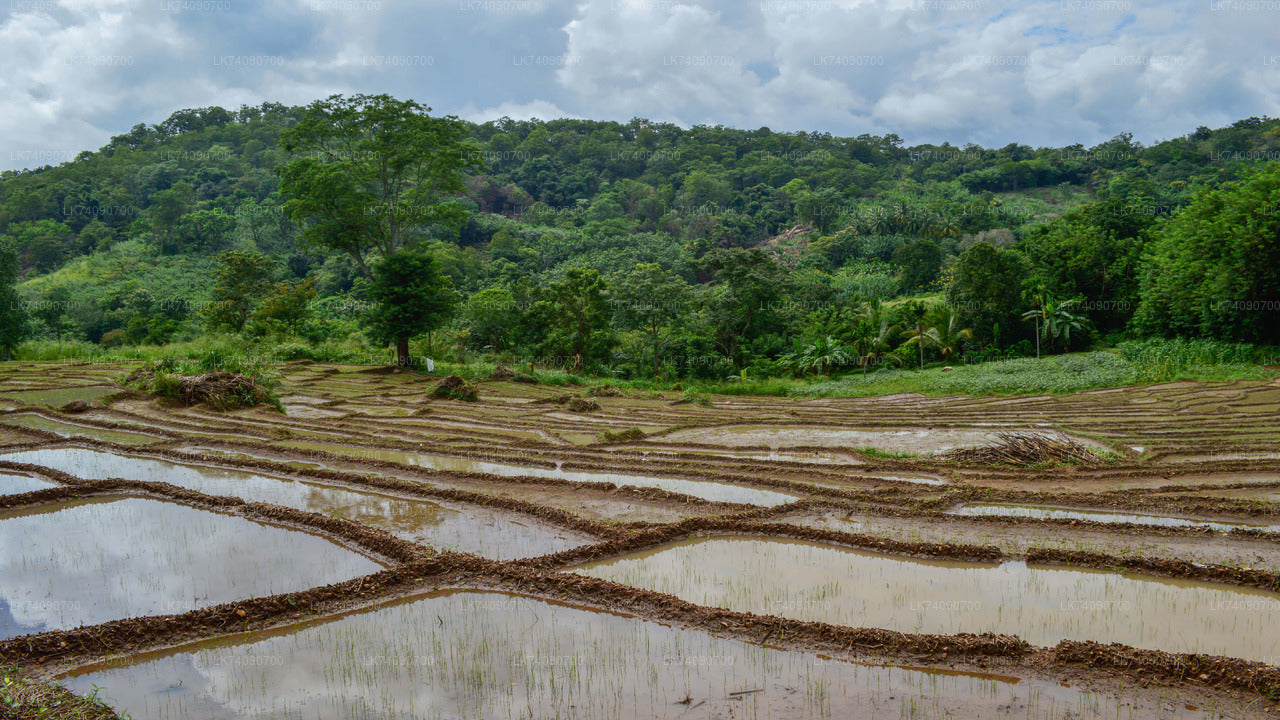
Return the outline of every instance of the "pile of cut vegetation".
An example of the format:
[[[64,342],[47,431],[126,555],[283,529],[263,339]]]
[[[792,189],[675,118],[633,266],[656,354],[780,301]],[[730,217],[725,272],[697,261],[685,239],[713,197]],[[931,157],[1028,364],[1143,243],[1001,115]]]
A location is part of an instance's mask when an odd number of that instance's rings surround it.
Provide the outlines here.
[[[581,397],[574,397],[569,400],[566,406],[569,411],[579,413],[589,413],[601,411],[601,405],[596,401],[589,398]]]
[[[220,410],[226,410],[265,405],[281,409],[280,401],[273,392],[269,380],[254,374],[201,367],[197,373],[194,367],[185,367],[170,360],[161,360],[148,367],[137,369],[124,380],[126,385],[173,402],[185,405],[203,405]]]
[[[1071,463],[1094,464],[1100,458],[1086,446],[1067,437],[1033,433],[1003,432],[998,434],[998,442],[984,447],[955,450],[943,455],[947,459],[962,462],[989,464],[1021,465],[1025,466],[1056,463]]]
[[[449,375],[436,384],[431,394],[435,398],[474,402],[478,400],[478,392],[475,386],[459,376],[455,375]]]

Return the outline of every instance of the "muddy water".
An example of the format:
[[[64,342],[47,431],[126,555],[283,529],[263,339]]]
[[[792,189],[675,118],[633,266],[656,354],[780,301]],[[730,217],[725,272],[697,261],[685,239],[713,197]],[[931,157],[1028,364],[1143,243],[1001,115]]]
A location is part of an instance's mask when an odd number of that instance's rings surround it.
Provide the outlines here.
[[[189,646],[112,665],[87,668],[62,682],[79,694],[93,693],[137,720],[168,718],[305,718],[315,720],[438,718],[793,718],[826,717],[873,718],[1036,717],[1108,718],[1117,701],[1042,682],[863,665],[747,644],[633,618],[497,593],[453,592],[415,599],[307,626]],[[1157,716],[1140,702],[1125,708],[1136,718]],[[1200,713],[1172,708],[1164,718],[1206,718]]]
[[[932,486],[948,486],[950,482],[941,478],[921,476],[877,475],[863,475],[858,479],[872,482],[883,481],[894,483],[905,483]],[[813,484],[819,486],[840,489],[850,489],[850,485],[846,483],[830,482],[814,482]]]
[[[446,507],[432,502],[371,492],[359,492],[331,486],[212,467],[179,464],[157,459],[125,456],[80,448],[55,448],[0,455],[0,459],[29,463],[60,470],[83,479],[119,478],[164,482],[207,494],[239,497],[249,502],[270,503],[352,520],[379,527],[402,538],[425,543],[444,549],[455,549],[495,559],[511,559],[552,553],[586,544],[591,540],[554,526],[481,508]]]
[[[116,393],[121,392],[121,388],[106,386],[87,386],[83,387],[40,390],[0,391],[0,395],[31,405],[40,405],[52,407],[60,407],[74,401],[79,400],[90,403],[99,398]]]
[[[801,542],[730,537],[696,539],[578,569],[584,574],[673,594],[697,604],[857,627],[862,626],[923,633],[991,632],[1014,634],[1036,645],[1052,645],[1064,639],[1122,643],[1140,648],[1225,655],[1280,664],[1280,595],[1210,584],[1104,572],[1032,567],[1018,561],[989,566],[897,558]]]
[[[1045,519],[1083,520],[1104,523],[1126,523],[1164,527],[1205,527],[1219,531],[1227,532],[1233,529],[1250,529],[1280,532],[1280,525],[1272,525],[1214,521],[1136,513],[1118,513],[1075,510],[1051,507],[991,504],[993,505],[966,505],[953,510],[948,513],[960,516],[994,516]]]
[[[450,472],[492,474],[506,477],[523,476],[559,479],[575,482],[609,482],[621,486],[645,487],[656,488],[713,501],[739,503],[770,507],[795,501],[797,497],[787,494],[717,482],[699,481],[609,473],[601,473],[512,465],[469,459],[376,448],[297,441],[275,443],[284,448],[315,450],[346,456],[380,460]]]
[[[0,638],[138,616],[179,613],[232,600],[301,590],[379,571],[382,565],[328,540],[316,536],[158,500],[127,498],[118,500],[71,503],[33,511],[0,513]]]
[[[673,454],[677,452],[696,455],[703,455],[715,458],[725,458],[827,465],[863,465],[863,461],[838,453],[781,452],[771,451],[713,452],[709,451],[691,450],[677,446],[673,446],[665,454]],[[632,451],[637,448],[628,446],[615,449]],[[609,447],[605,450],[614,450]]]
[[[11,474],[0,470],[0,495],[13,495],[51,488],[59,486],[55,483],[42,479],[16,474]]]
[[[836,447],[846,449],[869,447],[892,453],[924,454],[985,445],[998,440],[994,430],[954,428],[898,430],[864,430],[799,427],[778,427],[743,425],[680,430],[655,439],[659,442],[707,444],[731,447],[764,446],[775,449],[793,447]]]
[[[2,423],[53,432],[64,437],[84,437],[126,445],[140,445],[160,442],[164,438],[137,433],[105,429],[55,420],[36,415],[19,415],[4,419]]]

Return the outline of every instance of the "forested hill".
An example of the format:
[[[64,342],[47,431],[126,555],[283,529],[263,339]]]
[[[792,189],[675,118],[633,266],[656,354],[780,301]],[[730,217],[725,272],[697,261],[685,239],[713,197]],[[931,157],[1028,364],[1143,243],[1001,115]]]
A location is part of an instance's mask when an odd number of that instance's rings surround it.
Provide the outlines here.
[[[471,296],[487,288],[545,284],[577,265],[613,275],[653,262],[696,285],[717,282],[716,268],[698,260],[717,248],[761,248],[790,274],[791,301],[831,297],[883,299],[948,291],[964,251],[976,244],[1016,250],[1055,294],[1128,305],[1122,313],[1104,306],[1090,318],[1099,333],[1124,331],[1139,300],[1136,263],[1154,223],[1209,190],[1248,174],[1263,161],[1280,159],[1280,120],[1251,118],[1217,130],[1205,128],[1145,148],[1126,134],[1094,147],[1032,148],[1014,143],[999,149],[944,145],[905,146],[896,135],[853,137],[699,126],[688,129],[639,119],[624,123],[576,120],[491,122],[467,127],[483,152],[484,170],[467,181],[471,217],[460,230],[424,228],[426,240],[457,289]],[[299,246],[297,227],[282,214],[275,169],[290,158],[277,144],[280,131],[295,122],[304,109],[266,104],[233,111],[215,107],[180,111],[156,126],[143,125],[61,165],[0,174],[0,232],[18,251],[25,296],[33,300],[56,289],[71,310],[66,332],[98,343],[107,333],[130,342],[160,342],[196,325],[191,304],[208,300],[220,252],[255,251],[275,260],[281,276],[312,280],[320,298],[362,293],[359,274],[345,256]],[[1179,328],[1166,309],[1149,313],[1152,327]],[[968,321],[1000,325],[976,309]],[[1100,262],[1104,279],[1087,277]],[[1251,340],[1249,329],[1227,333]]]

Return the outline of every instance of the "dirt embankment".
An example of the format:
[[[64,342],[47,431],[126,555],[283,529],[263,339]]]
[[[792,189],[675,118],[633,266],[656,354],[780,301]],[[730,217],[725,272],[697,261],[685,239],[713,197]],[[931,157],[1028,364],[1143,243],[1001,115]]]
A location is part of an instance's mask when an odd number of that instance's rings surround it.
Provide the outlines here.
[[[1205,414],[1197,462],[1163,463],[1194,438],[1195,424],[1176,416],[1177,427],[1139,427],[1123,438],[1116,420],[1132,416],[1103,410],[1128,394],[1016,400],[930,399],[785,403],[771,399],[742,399],[678,408],[597,392],[598,409],[577,415],[534,403],[555,390],[494,381],[475,402],[427,401],[432,388],[397,385],[397,375],[365,375],[355,397],[372,396],[406,418],[347,415],[289,418],[255,410],[235,415],[148,407],[94,413],[134,420],[165,441],[142,449],[15,427],[29,442],[6,446],[6,451],[67,445],[235,469],[417,498],[471,504],[538,519],[599,538],[600,542],[537,558],[498,562],[410,542],[357,522],[126,478],[90,481],[30,465],[0,461],[0,468],[50,479],[64,486],[0,498],[0,510],[21,511],[84,497],[124,495],[154,497],[316,533],[380,559],[390,568],[361,578],[290,594],[239,601],[174,616],[138,618],[0,641],[0,664],[18,664],[29,674],[46,675],[111,656],[312,620],[442,588],[477,589],[517,593],[632,615],[735,639],[870,661],[959,669],[992,668],[1011,675],[1047,677],[1111,690],[1152,685],[1179,699],[1228,690],[1271,711],[1280,692],[1280,668],[1234,659],[1175,654],[1081,641],[1036,648],[1017,637],[992,635],[929,635],[837,626],[698,606],[668,595],[571,573],[565,569],[703,535],[727,534],[803,540],[900,556],[985,563],[1013,560],[1149,574],[1280,592],[1280,575],[1266,570],[1123,552],[990,544],[977,531],[909,540],[905,534],[822,529],[787,520],[813,513],[868,514],[930,524],[954,517],[943,513],[961,503],[998,502],[1229,518],[1280,518],[1276,504],[1189,495],[1200,490],[1280,488],[1280,482],[1196,482],[1207,474],[1280,472],[1278,460],[1225,455],[1278,450],[1263,421],[1244,410]],[[1101,464],[1022,468],[932,456],[894,459],[850,450],[835,464],[727,457],[726,448],[665,440],[673,428],[740,424],[747,415],[767,426],[834,426],[858,410],[878,410],[876,428],[917,424],[922,411],[937,416],[936,428],[971,427],[978,416],[1003,429],[1044,426],[1047,413],[1061,411],[1067,431],[1083,437],[1105,436],[1113,448],[1142,443],[1148,453],[1128,452]],[[794,493],[799,501],[769,508],[717,503],[666,491],[533,477],[444,471],[269,444],[283,438],[302,438],[539,467],[734,483]],[[1280,537],[1252,529],[1210,534],[1202,529],[1019,518],[965,517],[966,524],[1031,532],[1085,528],[1098,535],[1178,540],[1180,549],[1211,535],[1216,543],[1280,543]],[[669,522],[603,522],[571,511],[574,497],[672,506],[696,516]],[[646,443],[604,444],[591,438],[637,426],[670,428],[647,434]],[[175,449],[180,441],[278,459],[216,458]],[[876,474],[925,475],[951,481],[943,487],[878,479]],[[76,415],[77,424],[138,433],[138,425]],[[298,469],[297,459],[346,469]],[[434,424],[413,415],[429,403]],[[1245,402],[1249,388],[1218,402]],[[1195,388],[1167,388],[1156,393],[1190,394]],[[530,401],[520,410],[504,393]],[[243,439],[209,438],[211,431]],[[733,453],[770,449],[742,446]],[[812,449],[826,458],[832,447]]]

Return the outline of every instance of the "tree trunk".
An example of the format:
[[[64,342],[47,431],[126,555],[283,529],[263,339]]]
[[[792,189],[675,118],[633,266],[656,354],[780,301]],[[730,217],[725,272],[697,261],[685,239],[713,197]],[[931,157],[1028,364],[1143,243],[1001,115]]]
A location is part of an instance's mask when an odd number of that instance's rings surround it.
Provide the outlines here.
[[[1039,360],[1041,357],[1041,349],[1040,344],[1041,340],[1040,323],[1040,318],[1037,314],[1036,319],[1036,341],[1037,359]]]
[[[409,347],[409,336],[402,336],[397,339],[396,345],[397,355],[397,366],[406,367],[410,364]]]
[[[924,368],[923,335],[923,326],[918,324],[917,329],[917,337],[919,349],[920,363],[920,369],[922,372]]]
[[[656,331],[653,336],[653,376],[656,380],[658,376],[659,368],[659,341]]]

